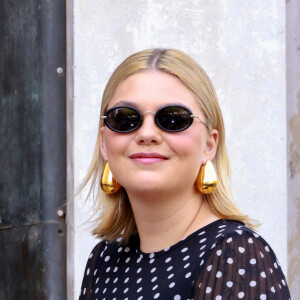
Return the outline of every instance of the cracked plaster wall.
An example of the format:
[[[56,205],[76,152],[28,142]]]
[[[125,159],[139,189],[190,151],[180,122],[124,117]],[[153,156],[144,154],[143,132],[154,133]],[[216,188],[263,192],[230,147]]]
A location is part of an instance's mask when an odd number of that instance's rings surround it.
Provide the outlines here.
[[[242,210],[263,223],[259,231],[275,250],[285,272],[287,265],[287,214],[286,99],[285,66],[285,2],[281,0],[258,0],[240,1],[222,0],[216,1],[195,0],[169,1],[147,0],[143,1],[135,0],[122,1],[118,0],[79,0],[74,2],[74,186],[78,187],[86,172],[91,158],[96,137],[102,92],[110,74],[121,61],[133,52],[152,47],[168,47],[181,49],[195,58],[207,71],[215,85],[224,116],[227,135],[227,142],[232,168],[232,186],[236,201]],[[91,250],[96,241],[89,235],[89,224],[84,223],[88,218],[89,204],[84,202],[84,191],[73,202],[74,209],[72,234],[74,239],[69,261],[74,276],[72,280],[74,285],[69,291],[70,299],[78,297],[85,264]]]
[[[287,2],[286,12],[287,16],[286,30],[287,28],[287,114],[287,125],[288,181],[288,271],[288,281],[290,285],[292,299],[300,299],[300,212],[300,127],[300,3],[296,0],[291,0]]]

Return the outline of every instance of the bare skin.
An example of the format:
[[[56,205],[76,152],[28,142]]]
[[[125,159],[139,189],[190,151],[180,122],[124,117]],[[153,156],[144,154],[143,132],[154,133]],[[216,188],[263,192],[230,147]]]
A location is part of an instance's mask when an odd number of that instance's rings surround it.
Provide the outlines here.
[[[200,228],[201,228],[210,223],[219,219],[216,215],[214,215],[206,203],[201,198],[201,194],[196,193],[187,198],[187,195],[182,195],[173,196],[168,199],[160,199],[159,195],[151,195],[156,198],[156,201],[147,201],[143,195],[140,199],[139,196],[130,194],[129,197],[133,210],[140,238],[140,247],[143,252],[147,253],[160,251],[173,245],[185,238]]]

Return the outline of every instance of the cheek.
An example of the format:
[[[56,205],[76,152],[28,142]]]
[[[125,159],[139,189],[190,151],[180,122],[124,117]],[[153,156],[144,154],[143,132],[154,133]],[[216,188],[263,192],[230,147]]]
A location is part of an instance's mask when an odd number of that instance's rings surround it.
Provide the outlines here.
[[[199,133],[195,134],[191,133],[192,134],[182,134],[174,136],[173,138],[169,139],[168,144],[172,150],[178,154],[180,156],[197,157],[201,158],[204,148],[205,143],[203,139]]]
[[[186,135],[169,141],[169,146],[175,154],[174,165],[170,166],[170,170],[175,177],[172,179],[178,184],[182,184],[186,186],[192,183],[194,183],[199,173],[200,168],[203,163],[203,146],[204,144],[198,133],[198,135]],[[176,172],[174,172],[174,167],[176,167]]]
[[[105,137],[105,142],[108,160],[113,159],[118,155],[123,154],[126,150],[131,139],[127,134],[122,135],[111,131],[109,133],[107,130]]]

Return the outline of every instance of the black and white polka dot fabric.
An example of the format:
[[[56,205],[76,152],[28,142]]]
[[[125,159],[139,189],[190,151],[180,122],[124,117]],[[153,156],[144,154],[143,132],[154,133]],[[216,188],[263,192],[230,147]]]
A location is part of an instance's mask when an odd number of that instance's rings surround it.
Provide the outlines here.
[[[268,299],[289,300],[290,296],[286,281],[275,255],[269,245],[257,234],[240,222],[225,220],[218,220],[202,228],[171,247],[155,253],[144,253],[139,250],[139,239],[133,237],[127,245],[119,245],[117,241],[113,243],[102,241],[94,248],[88,260],[82,285],[80,300],[92,299],[105,300],[146,300],[150,299],[177,300],[197,299],[202,300],[214,299],[219,300],[239,299],[252,300],[263,300]]]

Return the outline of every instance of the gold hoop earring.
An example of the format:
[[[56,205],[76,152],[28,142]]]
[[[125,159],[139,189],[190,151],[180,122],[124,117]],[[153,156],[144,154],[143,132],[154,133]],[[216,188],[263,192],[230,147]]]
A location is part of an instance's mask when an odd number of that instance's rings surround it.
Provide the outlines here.
[[[121,187],[120,185],[113,176],[111,170],[110,170],[108,162],[106,162],[102,175],[101,180],[101,187],[103,191],[107,194],[113,194],[117,192],[120,188]]]
[[[207,160],[206,164],[201,166],[200,171],[196,180],[196,186],[201,193],[207,194],[212,193],[215,189],[217,185],[217,178],[215,170],[213,165],[211,161]]]

